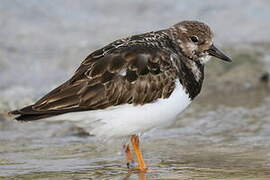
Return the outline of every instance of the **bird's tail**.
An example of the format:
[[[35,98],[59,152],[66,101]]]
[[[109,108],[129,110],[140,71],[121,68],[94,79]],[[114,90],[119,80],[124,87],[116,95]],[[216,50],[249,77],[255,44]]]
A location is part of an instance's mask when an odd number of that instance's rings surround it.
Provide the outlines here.
[[[18,110],[10,111],[11,112],[7,113],[15,119],[19,121],[32,121],[47,118],[57,115],[62,114],[59,112],[45,112],[37,111],[33,109],[33,105],[29,105],[31,106],[28,106]]]
[[[54,116],[60,115],[66,113],[82,111],[89,110],[87,109],[83,109],[78,107],[78,108],[65,109],[59,110],[48,110],[44,111],[36,110],[34,109],[34,105],[29,105],[31,106],[27,106],[21,109],[12,111],[8,113],[11,116],[13,116],[13,118],[19,121],[31,121],[48,118]]]

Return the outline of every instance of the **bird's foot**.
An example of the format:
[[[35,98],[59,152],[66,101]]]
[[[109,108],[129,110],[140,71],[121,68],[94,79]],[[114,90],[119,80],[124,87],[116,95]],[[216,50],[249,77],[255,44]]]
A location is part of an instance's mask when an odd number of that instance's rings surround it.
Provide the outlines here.
[[[147,169],[149,168],[145,167],[141,167],[137,166],[130,169],[134,172],[147,172]]]

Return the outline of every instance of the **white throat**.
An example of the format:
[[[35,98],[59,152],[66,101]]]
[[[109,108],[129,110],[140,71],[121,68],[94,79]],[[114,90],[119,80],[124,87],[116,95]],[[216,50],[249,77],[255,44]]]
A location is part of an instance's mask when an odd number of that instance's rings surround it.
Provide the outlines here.
[[[201,64],[205,64],[210,60],[211,56],[210,55],[207,55],[200,57],[199,60]]]

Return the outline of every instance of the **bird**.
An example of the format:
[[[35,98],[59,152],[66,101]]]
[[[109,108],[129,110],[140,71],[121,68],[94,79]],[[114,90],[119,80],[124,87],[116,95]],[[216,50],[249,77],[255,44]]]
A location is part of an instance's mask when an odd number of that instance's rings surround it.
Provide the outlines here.
[[[94,135],[106,139],[122,137],[126,137],[130,139],[130,143],[124,144],[124,150],[128,167],[134,162],[133,155],[136,154],[137,165],[130,168],[143,172],[146,172],[148,168],[143,158],[142,152],[140,148],[140,134],[153,129],[165,127],[173,124],[181,113],[194,99],[200,93],[204,78],[204,66],[212,56],[224,61],[231,62],[231,58],[226,55],[214,45],[213,38],[213,32],[208,25],[202,22],[194,20],[185,20],[165,29],[130,36],[116,40],[109,44],[93,52],[84,59],[71,78],[66,81],[32,104],[17,110],[13,110],[9,114],[19,121],[35,121],[41,119],[48,121],[60,121],[58,120],[70,121]]]

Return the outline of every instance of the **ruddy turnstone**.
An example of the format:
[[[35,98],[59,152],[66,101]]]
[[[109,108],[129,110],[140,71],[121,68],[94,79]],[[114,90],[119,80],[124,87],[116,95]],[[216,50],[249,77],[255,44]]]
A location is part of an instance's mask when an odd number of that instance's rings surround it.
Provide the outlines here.
[[[139,146],[139,134],[154,128],[170,125],[176,118],[192,101],[200,92],[204,77],[204,65],[209,59],[211,55],[225,61],[231,61],[231,59],[225,55],[213,45],[213,33],[207,24],[196,21],[183,21],[167,29],[132,36],[117,40],[90,54],[81,64],[72,77],[61,85],[50,92],[35,103],[21,109],[10,112],[10,114],[17,115],[16,119],[19,121],[32,121],[40,119],[52,120],[62,120],[71,121],[97,136],[107,138],[129,136],[138,161],[138,165],[137,169],[141,171],[146,171],[147,167],[143,159]],[[128,162],[132,161],[132,153],[128,144],[125,145],[126,158]]]

